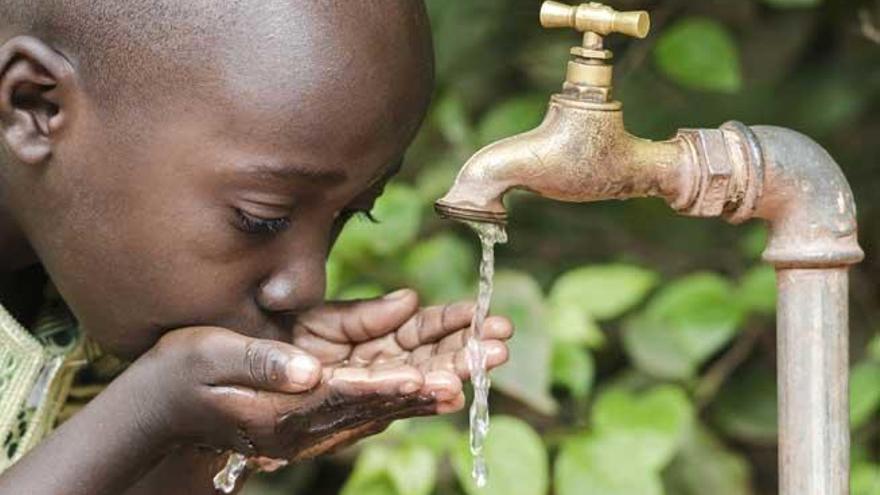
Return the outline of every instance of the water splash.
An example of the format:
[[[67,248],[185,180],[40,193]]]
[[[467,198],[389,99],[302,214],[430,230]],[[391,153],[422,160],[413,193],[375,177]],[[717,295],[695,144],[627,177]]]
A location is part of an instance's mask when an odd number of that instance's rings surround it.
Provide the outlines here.
[[[487,356],[482,342],[484,321],[488,313],[493,289],[494,265],[494,244],[504,243],[508,240],[504,228],[500,225],[489,223],[465,222],[476,232],[480,239],[482,248],[478,297],[466,347],[466,355],[474,391],[474,397],[469,411],[470,425],[470,450],[473,456],[472,478],[478,487],[485,486],[488,474],[483,449],[490,422],[488,399],[490,381],[486,368]]]
[[[214,488],[226,494],[232,493],[235,488],[238,479],[244,470],[247,464],[247,460],[245,456],[236,452],[231,452],[223,469],[216,474],[213,479]]]

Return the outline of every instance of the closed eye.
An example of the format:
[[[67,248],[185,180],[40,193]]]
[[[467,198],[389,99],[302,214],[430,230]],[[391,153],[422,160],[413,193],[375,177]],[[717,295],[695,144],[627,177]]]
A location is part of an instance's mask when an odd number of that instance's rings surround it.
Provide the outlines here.
[[[263,218],[237,208],[235,209],[236,217],[236,227],[247,234],[260,235],[269,235],[276,234],[285,230],[290,226],[291,222],[290,217]]]

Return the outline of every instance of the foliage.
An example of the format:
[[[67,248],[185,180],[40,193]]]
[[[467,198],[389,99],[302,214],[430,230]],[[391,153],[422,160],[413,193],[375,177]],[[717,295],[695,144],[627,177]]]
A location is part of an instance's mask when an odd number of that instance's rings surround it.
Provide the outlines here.
[[[735,92],[740,89],[742,82],[738,58],[738,52],[734,41],[722,24],[711,19],[699,18],[686,18],[667,28],[654,51],[655,59],[658,66],[664,73],[677,82],[686,87],[724,92]]]
[[[251,493],[265,493],[296,478],[303,492],[334,493],[341,488],[343,494],[390,495],[517,494],[601,495],[775,494],[772,449],[776,440],[776,396],[774,339],[775,275],[759,258],[768,234],[760,223],[739,227],[676,217],[658,200],[572,206],[515,194],[511,199],[510,245],[500,246],[493,312],[509,316],[517,325],[509,363],[493,373],[493,417],[486,450],[490,470],[488,487],[478,491],[471,482],[465,415],[403,421],[346,455],[289,470],[279,479],[255,484]],[[651,9],[655,22],[652,35],[644,42],[608,37],[616,62],[615,97],[625,102],[627,127],[638,136],[665,139],[678,127],[715,127],[729,119],[790,126],[813,135],[845,166],[861,209],[861,239],[879,239],[873,197],[878,177],[871,158],[880,155],[877,133],[880,104],[880,51],[860,36],[854,6],[816,0],[745,0],[740,2],[620,1],[614,7]],[[437,95],[400,178],[393,181],[374,209],[379,225],[354,219],[340,237],[328,265],[328,297],[365,297],[404,286],[416,287],[427,304],[474,297],[479,244],[468,229],[434,217],[430,205],[448,188],[464,160],[484,144],[535,127],[544,114],[548,95],[559,89],[569,48],[578,42],[577,34],[538,29],[535,2],[520,0],[427,0],[435,35]],[[878,267],[870,260],[854,272],[857,307],[853,314],[853,358],[851,423],[854,429],[852,493],[880,495],[880,469],[876,449],[880,400],[880,338],[871,339],[878,307],[863,275]]]

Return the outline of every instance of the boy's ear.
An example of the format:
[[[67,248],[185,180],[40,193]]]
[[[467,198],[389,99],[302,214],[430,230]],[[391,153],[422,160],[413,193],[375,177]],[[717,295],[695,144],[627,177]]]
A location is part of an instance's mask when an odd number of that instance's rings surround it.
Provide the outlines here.
[[[43,163],[51,157],[57,135],[69,121],[73,110],[73,90],[76,85],[75,72],[72,66],[64,56],[36,38],[20,35],[0,45],[0,132],[7,148],[22,162],[29,164]]]

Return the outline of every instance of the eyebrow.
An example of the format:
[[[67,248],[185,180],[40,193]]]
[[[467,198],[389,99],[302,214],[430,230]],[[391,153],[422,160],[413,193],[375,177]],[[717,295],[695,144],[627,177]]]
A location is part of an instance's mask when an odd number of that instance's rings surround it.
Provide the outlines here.
[[[270,164],[261,163],[250,165],[242,171],[247,174],[257,176],[261,178],[279,180],[288,180],[292,178],[299,178],[323,184],[336,184],[347,180],[347,175],[344,171],[330,170],[321,170],[316,167],[299,164],[274,165]]]

